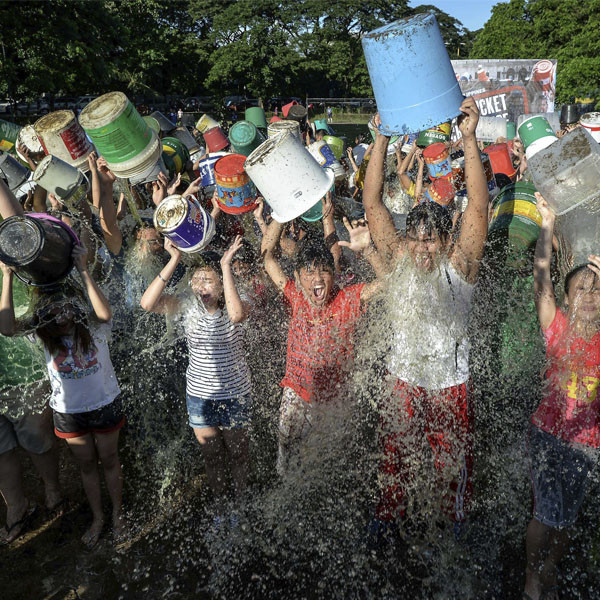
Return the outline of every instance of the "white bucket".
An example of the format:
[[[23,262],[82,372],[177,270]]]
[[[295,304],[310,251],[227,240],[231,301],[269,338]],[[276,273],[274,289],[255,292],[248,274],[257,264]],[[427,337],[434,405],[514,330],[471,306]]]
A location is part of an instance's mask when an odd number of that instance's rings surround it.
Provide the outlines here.
[[[558,141],[558,137],[548,136],[539,139],[530,144],[526,150],[525,153],[528,160],[530,159],[542,150],[548,147],[552,144]]]
[[[27,158],[19,152],[18,148],[22,145],[32,154],[39,154],[44,153],[44,150],[37,133],[32,125],[27,125],[20,130],[17,138],[16,151],[19,158],[25,162],[27,162]]]
[[[38,165],[33,175],[33,180],[47,191],[64,200],[72,200],[83,195],[84,189],[87,194],[87,183],[84,175],[81,171],[57,157],[48,154]]]
[[[334,173],[336,182],[337,181],[344,179],[346,175],[345,169],[335,156],[330,148],[325,141],[320,140],[312,143],[306,147],[308,151],[323,168],[330,168]]]
[[[288,120],[281,120],[268,124],[267,131],[268,137],[270,138],[279,134],[285,131],[291,131],[298,140],[302,141],[301,136],[300,128],[300,124],[296,121]]]
[[[157,181],[159,173],[163,173],[168,179],[168,171],[161,156],[158,162],[149,168],[148,170],[141,174],[129,177],[129,181],[131,185],[145,184],[146,183]]]
[[[495,142],[500,137],[507,138],[507,119],[502,117],[486,117],[484,116],[479,118],[476,130],[476,139],[486,142]]]
[[[203,133],[215,127],[219,127],[219,123],[207,114],[203,114],[197,122],[196,127],[200,133],[204,134]]]
[[[600,112],[589,112],[591,113],[586,113],[581,116],[580,121],[581,126],[587,130],[591,134],[595,141],[600,143]]]
[[[334,182],[335,176],[331,169],[323,169],[294,134],[289,130],[266,140],[248,156],[244,164],[244,169],[273,210],[273,218],[280,223],[287,222],[303,214],[323,198]]]
[[[553,112],[547,113],[538,113],[522,114],[517,118],[516,129],[518,130],[522,123],[526,120],[536,116],[540,116],[546,119],[554,132],[560,131],[561,129],[560,118],[559,113]]]
[[[43,147],[46,154],[53,155],[78,168],[85,172],[89,170],[87,158],[94,148],[88,139],[84,131],[71,110],[59,110],[43,116],[34,123],[34,128],[38,135],[38,139]]]

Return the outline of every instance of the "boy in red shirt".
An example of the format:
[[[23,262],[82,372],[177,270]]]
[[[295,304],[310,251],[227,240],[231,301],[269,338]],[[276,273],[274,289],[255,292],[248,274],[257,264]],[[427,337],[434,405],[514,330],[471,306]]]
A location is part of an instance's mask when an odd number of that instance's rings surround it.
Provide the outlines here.
[[[374,268],[377,279],[371,283],[347,286],[342,291],[334,285],[334,258],[323,240],[310,237],[304,238],[299,246],[295,261],[294,279],[288,279],[274,254],[284,225],[274,221],[270,224],[262,244],[266,271],[291,306],[291,317],[289,326],[286,371],[281,385],[284,389],[280,411],[277,471],[282,475],[287,471],[292,456],[297,456],[302,442],[311,432],[315,404],[347,397],[347,383],[354,363],[353,337],[356,327],[365,305],[380,289],[380,278],[385,272],[385,265],[371,242],[367,225],[343,220],[350,235],[350,242],[336,242],[363,254]]]

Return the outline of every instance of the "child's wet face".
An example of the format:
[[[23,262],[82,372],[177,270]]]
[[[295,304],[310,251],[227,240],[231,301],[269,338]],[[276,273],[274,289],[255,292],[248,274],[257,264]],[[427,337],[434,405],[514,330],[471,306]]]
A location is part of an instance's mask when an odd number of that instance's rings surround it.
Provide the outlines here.
[[[424,225],[420,224],[417,228],[408,231],[406,239],[407,251],[417,268],[426,272],[431,272],[437,265],[440,261],[442,252],[445,247],[444,241],[434,230],[428,231]]]
[[[223,286],[218,274],[214,270],[207,268],[200,268],[195,271],[191,279],[190,284],[193,292],[198,299],[202,300],[203,304],[208,308],[217,306],[219,301],[223,294]]]
[[[138,249],[141,256],[144,256],[149,254],[160,255],[163,251],[163,240],[158,232],[153,228],[141,228],[136,235]]]
[[[323,307],[327,301],[333,285],[333,274],[330,267],[314,264],[310,267],[303,267],[297,273],[299,281],[305,295],[311,304],[316,307]]]
[[[574,275],[569,285],[568,297],[569,307],[569,312],[574,315],[579,319],[586,321],[595,321],[600,319],[600,279],[589,269],[584,269]]]

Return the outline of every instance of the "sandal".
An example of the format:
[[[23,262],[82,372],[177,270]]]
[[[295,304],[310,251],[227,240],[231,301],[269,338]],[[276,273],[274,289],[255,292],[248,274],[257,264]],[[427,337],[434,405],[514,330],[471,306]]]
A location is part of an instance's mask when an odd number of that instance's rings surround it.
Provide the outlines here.
[[[53,520],[64,515],[70,508],[70,504],[67,498],[63,498],[51,507],[46,507],[45,509],[48,519]]]
[[[2,542],[7,545],[12,543],[27,532],[29,530],[34,519],[37,515],[39,507],[35,504],[27,509],[21,519],[12,524],[10,527],[5,527],[5,536]]]

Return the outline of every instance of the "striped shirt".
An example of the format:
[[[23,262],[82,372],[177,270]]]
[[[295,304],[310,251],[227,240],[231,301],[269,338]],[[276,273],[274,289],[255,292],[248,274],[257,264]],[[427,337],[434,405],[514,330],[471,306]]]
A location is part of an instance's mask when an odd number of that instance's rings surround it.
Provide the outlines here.
[[[243,324],[231,322],[225,308],[212,314],[207,313],[201,301],[192,296],[186,300],[184,305],[183,322],[189,353],[189,361],[186,373],[186,391],[188,395],[204,399],[224,400],[248,395],[251,391],[250,373],[244,357],[243,332]]]

